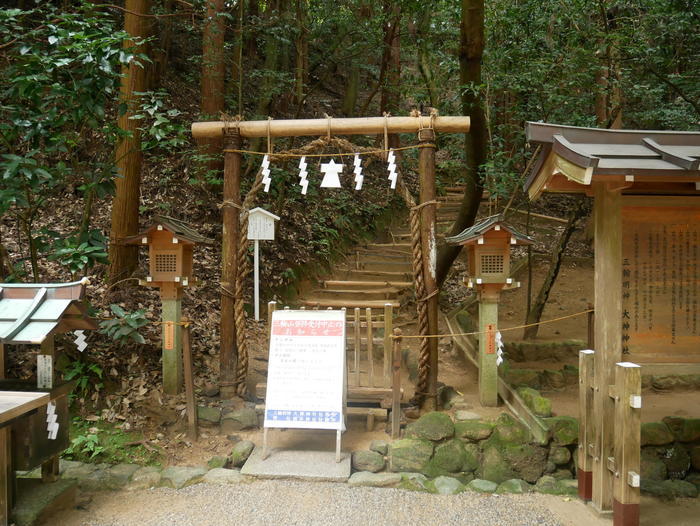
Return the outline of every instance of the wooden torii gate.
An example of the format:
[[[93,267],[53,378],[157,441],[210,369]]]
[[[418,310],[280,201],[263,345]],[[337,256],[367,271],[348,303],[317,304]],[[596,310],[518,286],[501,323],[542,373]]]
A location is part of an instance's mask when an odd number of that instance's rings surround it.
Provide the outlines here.
[[[234,286],[239,272],[238,259],[240,232],[240,213],[242,209],[240,188],[242,157],[241,146],[243,138],[340,135],[373,135],[405,133],[415,133],[421,146],[419,155],[421,236],[423,276],[425,287],[425,298],[428,308],[428,324],[425,335],[437,334],[438,320],[438,292],[435,272],[436,258],[436,236],[435,133],[468,133],[471,120],[466,116],[418,116],[396,117],[388,116],[369,118],[340,118],[217,122],[196,122],[192,124],[192,133],[195,140],[222,139],[224,158],[222,271],[220,371],[220,386],[222,397],[232,397],[243,388],[241,377],[237,377],[238,361],[237,330],[241,330],[237,325],[234,310],[236,295],[241,293]],[[432,410],[437,404],[437,338],[429,338],[428,342],[429,354],[427,392],[427,407]]]

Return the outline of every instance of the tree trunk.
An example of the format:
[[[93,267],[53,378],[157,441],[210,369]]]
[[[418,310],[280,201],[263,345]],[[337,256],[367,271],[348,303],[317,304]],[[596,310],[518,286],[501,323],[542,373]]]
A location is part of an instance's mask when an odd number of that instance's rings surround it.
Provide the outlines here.
[[[154,90],[161,86],[163,78],[166,72],[173,40],[173,33],[174,17],[169,16],[161,19],[162,28],[160,31],[159,43],[152,53],[153,67],[152,65],[149,84]],[[168,14],[174,13],[176,9],[175,0],[165,0],[163,3],[163,9]],[[157,30],[158,22],[154,19],[152,23],[152,34]]]
[[[401,11],[400,6],[391,2],[385,2],[384,7],[385,20],[383,43],[383,56],[382,60],[385,65],[385,82],[381,84],[380,99],[380,112],[395,112],[399,109],[400,79],[401,70],[400,55],[400,33]]]
[[[304,89],[306,81],[308,61],[307,57],[308,51],[307,2],[307,0],[296,0],[296,7],[297,37],[295,43],[295,100],[296,104],[301,104],[304,98]]]
[[[225,34],[224,0],[207,0],[207,11],[203,29],[202,48],[201,101],[200,109],[203,119],[218,119],[224,109],[225,77],[224,42]],[[208,140],[203,142],[201,147],[207,158],[207,171],[221,172],[223,168],[223,160],[220,155],[221,140]]]
[[[118,141],[115,154],[117,170],[120,176],[116,180],[116,189],[111,212],[110,261],[109,282],[114,283],[131,275],[138,265],[138,247],[121,245],[123,238],[138,233],[140,185],[142,158],[140,134],[137,121],[130,118],[138,106],[138,97],[135,93],[145,91],[147,75],[144,67],[133,60],[123,67],[120,91],[120,105],[124,105],[124,109],[118,118],[118,127],[127,134]],[[132,37],[141,39],[148,37],[149,19],[137,14],[147,14],[150,10],[150,0],[126,0],[125,6],[126,10],[124,23],[125,31]],[[135,42],[131,40],[127,40],[124,48],[131,48]],[[136,49],[141,53],[144,49]]]
[[[526,324],[533,324],[539,322],[560,269],[563,257],[565,251],[571,236],[575,229],[579,219],[585,214],[585,201],[581,198],[572,211],[565,227],[559,238],[557,245],[552,254],[550,266],[547,274],[543,282],[526,319]],[[539,324],[524,328],[524,339],[533,339],[538,335]]]
[[[243,115],[243,99],[242,95],[243,91],[243,58],[244,36],[243,30],[245,10],[245,0],[238,0],[237,9],[237,20],[236,41],[233,50],[233,60],[231,82],[237,101],[236,111],[239,115]]]
[[[280,50],[273,35],[269,32],[265,39],[265,60],[263,68],[265,70],[258,94],[258,103],[256,113],[261,116],[269,115],[272,101],[272,91],[274,86],[274,82],[272,76],[272,72],[277,70]],[[279,11],[274,2],[269,2],[265,14],[268,24],[272,25],[276,25],[278,21]]]
[[[432,17],[433,9],[425,9],[420,16],[417,27],[418,47],[417,53],[418,57],[418,68],[425,83],[430,106],[434,108],[438,108],[438,103],[437,88],[433,74],[432,63],[429,51],[428,38],[430,31],[430,24]]]
[[[481,83],[481,64],[484,47],[484,0],[462,0],[461,5],[460,54],[460,84],[466,88],[462,94],[462,108],[463,114],[471,117],[470,132],[465,135],[465,171],[466,187],[457,218],[447,236],[455,235],[473,224],[479,207],[483,191],[483,185],[479,171],[481,166],[487,159],[488,148],[486,120],[483,104],[483,96],[480,90],[476,89]],[[439,248],[437,262],[437,279],[439,286],[443,283],[451,267],[461,248],[443,244]]]

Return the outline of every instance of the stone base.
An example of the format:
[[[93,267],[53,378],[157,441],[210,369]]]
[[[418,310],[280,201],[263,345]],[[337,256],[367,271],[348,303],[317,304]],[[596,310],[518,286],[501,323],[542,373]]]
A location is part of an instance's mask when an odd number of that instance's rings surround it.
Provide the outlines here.
[[[242,468],[240,474],[263,478],[290,478],[319,481],[346,482],[351,475],[351,455],[345,452],[341,452],[341,461],[337,464],[334,451],[318,451],[271,449],[268,458],[263,460],[262,455],[262,447],[256,447]]]
[[[75,506],[77,490],[77,484],[75,480],[63,479],[50,483],[42,483],[40,479],[18,478],[17,483],[17,495],[16,504],[11,513],[11,518],[17,526],[30,526],[47,521],[52,516],[58,512]]]

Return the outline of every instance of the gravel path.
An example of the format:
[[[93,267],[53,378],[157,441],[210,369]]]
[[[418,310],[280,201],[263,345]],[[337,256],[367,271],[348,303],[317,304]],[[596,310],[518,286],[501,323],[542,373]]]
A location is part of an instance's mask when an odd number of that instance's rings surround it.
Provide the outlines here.
[[[219,526],[231,525],[252,526],[322,525],[449,526],[507,526],[511,525],[566,526],[569,522],[563,522],[547,509],[545,500],[539,495],[505,496],[464,493],[454,496],[440,496],[386,488],[355,488],[342,484],[278,480],[262,480],[234,486],[196,485],[178,491],[166,488],[129,492],[97,494],[84,509],[67,511],[51,519],[50,524],[65,526]]]

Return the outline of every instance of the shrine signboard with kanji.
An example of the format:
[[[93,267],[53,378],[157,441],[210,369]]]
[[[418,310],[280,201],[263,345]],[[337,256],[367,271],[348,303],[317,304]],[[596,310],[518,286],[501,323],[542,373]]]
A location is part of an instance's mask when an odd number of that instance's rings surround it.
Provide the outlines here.
[[[625,358],[641,363],[700,362],[700,197],[652,197],[630,196],[623,199],[622,282],[622,348]]]
[[[269,359],[264,426],[268,428],[294,428],[344,430],[345,372],[345,311],[339,310],[313,311],[301,310],[285,310],[272,312]]]

